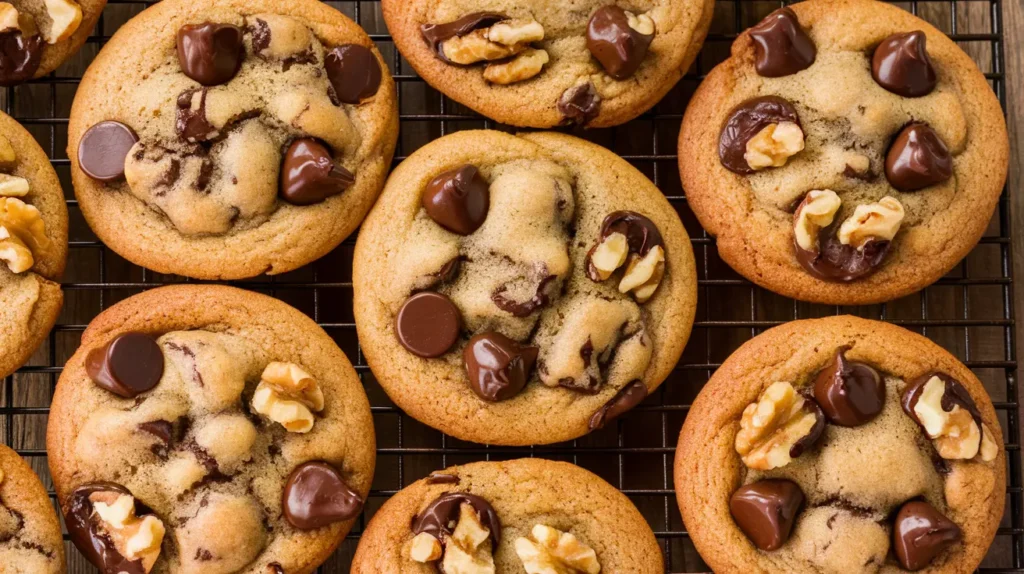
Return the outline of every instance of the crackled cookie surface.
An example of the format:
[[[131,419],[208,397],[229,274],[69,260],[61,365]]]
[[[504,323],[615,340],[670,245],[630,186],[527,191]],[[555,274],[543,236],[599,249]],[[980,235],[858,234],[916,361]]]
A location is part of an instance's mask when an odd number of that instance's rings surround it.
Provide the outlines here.
[[[810,0],[775,12],[735,40],[731,57],[712,71],[696,93],[685,115],[679,143],[680,168],[688,200],[705,228],[716,237],[722,259],[753,282],[791,298],[835,304],[860,304],[886,301],[917,291],[939,279],[967,254],[986,230],[1005,179],[1008,154],[1006,127],[998,101],[977,66],[954,42],[925,22],[891,5],[865,0]]]
[[[13,0],[9,2],[0,2],[0,76],[0,85],[10,86],[43,76],[51,72],[82,47],[102,13],[107,0]]]
[[[377,379],[405,412],[436,428],[466,440],[504,444],[545,444],[575,438],[602,426],[640,402],[665,379],[678,360],[692,325],[696,299],[696,280],[691,244],[672,206],[643,175],[607,150],[570,136],[546,133],[513,136],[493,130],[455,133],[423,147],[395,170],[381,198],[361,230],[354,259],[354,306],[361,345]]]
[[[25,363],[45,339],[56,320],[63,302],[63,296],[58,282],[64,270],[67,251],[67,211],[59,181],[45,153],[31,135],[12,118],[0,112],[0,377],[6,376]]]
[[[1002,432],[988,394],[974,375],[947,352],[925,338],[889,324],[847,316],[792,322],[768,331],[740,347],[715,374],[695,401],[681,433],[675,464],[676,491],[686,527],[703,559],[717,572],[973,572],[987,552],[1003,514],[1006,482]]]
[[[657,574],[664,571],[661,551],[651,529],[629,499],[599,477],[570,463],[533,459],[475,463],[444,469],[412,484],[393,496],[375,515],[362,536],[352,566],[353,574],[384,572],[408,574],[440,571],[467,574],[490,574],[509,572],[548,573],[552,572]]]
[[[119,30],[88,69],[72,108],[68,146],[76,192],[88,223],[104,242],[133,262],[158,271],[202,278],[239,278],[290,271],[327,253],[353,231],[375,200],[385,179],[397,137],[397,112],[394,86],[383,60],[364,31],[339,12],[316,0],[293,2],[226,0],[202,4],[201,10],[182,0],[155,4]]]
[[[383,0],[384,17],[400,51],[426,81],[450,97],[488,117],[510,125],[547,128],[558,125],[577,124],[601,127],[622,124],[647,110],[663,97],[686,72],[707,32],[713,12],[714,0],[641,0],[637,1],[589,0],[569,3],[497,0]]]
[[[82,345],[65,367],[53,403],[47,437],[50,467],[72,541],[101,571],[140,573],[310,573],[330,555],[350,529],[368,493],[374,466],[374,435],[368,403],[354,369],[329,336],[299,311],[268,297],[228,287],[192,286],[161,288],[130,298],[100,315],[83,334]]]
[[[63,574],[65,570],[64,548],[61,533],[61,528],[46,490],[29,465],[16,452],[0,444],[0,574]]]

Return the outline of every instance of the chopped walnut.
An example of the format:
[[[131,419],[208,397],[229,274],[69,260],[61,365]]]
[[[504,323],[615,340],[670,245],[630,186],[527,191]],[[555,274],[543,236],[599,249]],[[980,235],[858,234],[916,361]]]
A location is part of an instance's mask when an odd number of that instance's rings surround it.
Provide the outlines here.
[[[655,34],[656,28],[654,21],[648,14],[635,14],[627,10],[625,12],[628,26],[640,34],[647,36],[651,36]]]
[[[984,449],[985,443],[981,430],[969,411],[957,403],[948,411],[944,409],[942,403],[946,388],[945,381],[934,375],[925,385],[913,409],[918,420],[933,443],[940,456],[945,459],[964,460],[974,458],[982,449],[983,460],[992,460],[998,452],[998,448],[990,437],[991,446]],[[985,459],[986,453],[991,458]]]
[[[597,278],[602,281],[607,280],[620,267],[625,263],[629,253],[629,247],[627,237],[622,233],[615,232],[608,235],[596,247],[591,254],[590,262]]]
[[[540,73],[549,60],[549,54],[544,50],[531,48],[526,50],[510,61],[502,63],[489,64],[484,71],[484,78],[490,82],[501,85],[506,85],[526,80],[534,77]]]
[[[509,46],[492,41],[487,39],[487,29],[478,29],[466,35],[453,37],[442,43],[441,50],[446,58],[450,61],[457,64],[468,65],[484,61],[492,61],[504,59],[526,50],[527,46],[522,44]]]
[[[6,262],[10,270],[15,273],[22,273],[32,268],[35,256],[49,250],[50,242],[45,233],[45,225],[37,208],[27,204],[19,199],[10,197],[0,197],[0,261]]]
[[[490,540],[490,530],[483,525],[477,512],[470,504],[463,503],[460,508],[460,517],[457,525],[451,535],[446,541],[440,570],[448,574],[495,574],[495,567]]]
[[[842,244],[862,248],[870,239],[891,241],[897,233],[904,218],[905,212],[899,201],[894,198],[886,196],[876,203],[857,206],[853,215],[840,226],[838,237]]]
[[[797,209],[794,225],[794,233],[797,245],[806,251],[814,251],[818,249],[818,234],[821,229],[832,224],[833,220],[841,205],[841,201],[838,195],[832,190],[811,190]]]
[[[500,21],[487,29],[486,38],[491,41],[508,46],[514,46],[518,44],[526,44],[542,40],[545,36],[545,30],[539,22],[532,20],[518,19]]]
[[[805,144],[803,132],[797,124],[792,122],[771,123],[759,132],[747,142],[744,157],[751,168],[755,170],[759,170],[769,167],[780,167],[785,165],[789,158],[803,150]]]
[[[411,542],[409,551],[409,555],[412,560],[422,563],[426,563],[435,561],[441,558],[443,551],[440,541],[432,535],[426,532],[422,532],[414,537]]]
[[[160,519],[152,515],[137,517],[135,511],[135,499],[130,495],[109,491],[98,491],[89,496],[94,512],[99,519],[104,532],[112,541],[120,554],[131,561],[139,560],[145,572],[150,573],[161,552],[161,546],[165,533],[165,527]]]
[[[651,248],[649,252],[643,257],[635,256],[631,258],[617,289],[622,293],[632,292],[635,299],[640,303],[645,303],[656,291],[664,275],[665,269],[665,253],[663,247],[659,245]]]
[[[49,28],[42,31],[43,38],[50,44],[55,44],[69,38],[79,27],[82,21],[83,15],[81,7],[72,0],[44,0],[46,11],[51,21]]]
[[[27,195],[30,190],[29,182],[25,178],[4,174],[0,174],[0,197],[23,197]]]
[[[763,391],[756,402],[749,404],[742,413],[740,429],[735,438],[735,447],[747,467],[758,470],[769,470],[787,465],[809,445],[816,441],[824,430],[824,416],[814,403],[800,395],[789,382],[776,382]]]
[[[275,362],[266,367],[252,399],[252,405],[255,411],[281,424],[290,432],[301,433],[309,432],[313,428],[314,422],[313,412],[320,412],[324,407],[324,396],[318,385],[311,375],[295,364]]]
[[[521,537],[515,541],[515,550],[528,574],[598,574],[601,568],[594,550],[581,542],[574,535],[538,523],[531,531],[531,538]]]

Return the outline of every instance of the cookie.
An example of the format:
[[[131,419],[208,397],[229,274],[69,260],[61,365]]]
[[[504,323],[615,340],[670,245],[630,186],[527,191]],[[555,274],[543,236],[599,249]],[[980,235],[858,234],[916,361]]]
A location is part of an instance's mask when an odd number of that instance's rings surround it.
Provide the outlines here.
[[[911,571],[973,573],[991,545],[1004,510],[1006,467],[1003,437],[990,397],[972,372],[942,348],[919,335],[890,324],[847,316],[791,322],[769,330],[742,345],[716,372],[691,407],[679,438],[674,471],[677,498],[688,533],[704,560],[716,572],[892,572]]]
[[[101,313],[84,332],[81,346],[66,365],[57,386],[48,423],[47,447],[51,472],[71,539],[82,553],[104,572],[207,574],[282,572],[308,574],[328,558],[350,529],[368,494],[375,464],[374,431],[368,402],[355,370],[331,338],[304,314],[270,297],[226,286],[166,286],[130,298]]]
[[[596,475],[572,464],[538,459],[523,459],[499,462],[480,462],[451,467],[418,481],[400,491],[380,508],[361,537],[352,565],[352,574],[433,572],[438,566],[442,571],[469,574],[493,574],[497,572],[555,572],[659,574],[665,571],[661,550],[648,524],[627,497]]]
[[[463,131],[425,145],[395,169],[380,200],[361,228],[354,255],[353,278],[355,320],[363,353],[377,380],[400,408],[418,420],[464,440],[503,445],[547,444],[573,439],[610,422],[654,391],[673,369],[688,338],[695,311],[697,282],[691,243],[673,207],[650,181],[619,157],[598,146],[563,134],[535,133],[516,136],[497,131]]]
[[[0,4],[0,86],[16,85],[48,74],[81,49],[99,19],[107,0],[13,0]]]
[[[726,262],[752,282],[785,296],[821,303],[851,305],[884,302],[921,290],[951,270],[978,242],[989,223],[1004,184],[1008,162],[1008,138],[1000,105],[979,68],[954,42],[926,22],[892,5],[868,0],[810,0],[777,11],[737,38],[730,58],[715,68],[700,86],[686,111],[679,140],[680,171],[690,205],[707,231],[717,237],[717,249]]]
[[[72,106],[68,147],[75,191],[88,224],[106,244],[130,261],[156,271],[206,279],[233,279],[291,271],[328,253],[358,226],[378,195],[388,172],[397,137],[398,123],[395,89],[385,62],[364,31],[338,11],[318,1],[220,0],[197,5],[187,0],[174,0],[154,5],[121,27],[87,70]]]
[[[540,1],[516,2],[505,0],[381,0],[384,18],[398,48],[420,76],[442,93],[485,116],[508,125],[543,128],[571,124],[602,128],[625,123],[654,106],[682,77],[695,58],[709,28],[714,9],[714,0],[631,0],[627,2],[607,0],[587,0],[565,3]]]
[[[17,453],[4,445],[0,445],[0,574],[63,574],[65,570],[65,557],[60,525],[45,488],[31,468]]]
[[[5,377],[24,364],[44,341],[56,321],[63,303],[63,296],[59,283],[65,267],[68,243],[68,214],[59,180],[46,154],[28,131],[6,114],[0,113],[0,230],[0,378]]]

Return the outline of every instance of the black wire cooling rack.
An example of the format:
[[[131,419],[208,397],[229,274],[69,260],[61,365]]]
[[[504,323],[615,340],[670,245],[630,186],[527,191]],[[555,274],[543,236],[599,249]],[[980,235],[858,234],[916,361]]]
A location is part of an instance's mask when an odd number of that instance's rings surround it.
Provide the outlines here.
[[[369,518],[389,496],[435,469],[468,462],[536,456],[570,461],[592,470],[627,493],[648,520],[662,546],[668,572],[706,572],[684,529],[672,490],[672,462],[678,433],[692,400],[714,370],[741,343],[771,326],[794,319],[848,313],[894,322],[924,334],[954,353],[980,377],[994,400],[1005,435],[1009,469],[1007,508],[996,539],[981,569],[985,572],[1024,572],[1024,485],[1022,479],[1012,279],[1011,226],[1008,197],[1005,192],[984,239],[956,269],[925,291],[885,305],[845,308],[799,303],[757,288],[734,273],[718,257],[714,241],[704,232],[690,210],[678,178],[676,140],[685,105],[705,72],[726,57],[735,35],[780,5],[779,1],[719,0],[709,37],[693,69],[655,109],[627,125],[605,130],[575,130],[576,134],[613,149],[650,177],[678,210],[691,236],[698,263],[700,296],[696,325],[683,357],[670,379],[644,403],[609,428],[569,443],[529,448],[491,447],[458,441],[420,424],[397,409],[377,385],[359,349],[351,307],[352,238],[319,262],[285,275],[235,283],[240,286],[274,295],[306,312],[331,334],[356,365],[371,401],[378,442],[378,469],[366,510],[344,544],[319,571],[330,574],[347,572],[360,534]],[[58,325],[30,363],[3,381],[0,398],[0,437],[27,458],[53,492],[46,464],[45,427],[52,392],[65,361],[73,353],[88,322],[109,305],[148,288],[187,280],[157,274],[129,264],[99,242],[85,224],[73,195],[66,152],[68,112],[82,72],[114,30],[153,1],[111,0],[94,34],[81,52],[54,74],[20,87],[0,90],[0,107],[29,128],[50,155],[64,187],[71,219],[71,248],[64,286],[67,301]],[[456,130],[485,127],[503,129],[433,91],[403,62],[386,31],[378,1],[328,2],[361,24],[378,44],[398,84],[402,127],[395,163],[429,141]],[[926,0],[899,4],[949,34],[977,61],[1005,108],[1005,88],[1001,0]],[[93,572],[69,542],[69,572]]]

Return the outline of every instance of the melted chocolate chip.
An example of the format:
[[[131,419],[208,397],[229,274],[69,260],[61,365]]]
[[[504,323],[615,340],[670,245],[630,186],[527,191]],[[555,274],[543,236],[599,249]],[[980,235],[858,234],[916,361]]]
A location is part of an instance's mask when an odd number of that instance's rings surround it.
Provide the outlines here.
[[[445,229],[461,235],[469,235],[476,231],[485,221],[489,210],[489,185],[474,165],[464,165],[436,177],[427,184],[422,196],[422,205],[428,216]]]
[[[895,139],[887,154],[885,165],[885,173],[888,180],[895,189],[906,192],[919,190],[929,186],[945,182],[953,175],[953,163],[951,154],[939,135],[928,124],[914,123],[904,128]]]
[[[345,484],[337,470],[328,464],[320,462],[309,462],[299,466],[291,473],[285,487],[282,502],[283,512],[288,523],[301,530],[311,530],[354,518],[362,509],[363,501],[358,494]]]
[[[563,93],[558,102],[558,108],[563,117],[562,124],[586,125],[599,115],[601,99],[592,83],[588,82],[568,89]]]
[[[600,429],[641,403],[648,396],[648,390],[642,381],[637,380],[631,382],[621,389],[604,405],[590,417],[588,424],[590,430]]]
[[[158,420],[142,423],[138,425],[139,429],[156,437],[160,441],[151,447],[152,451],[159,456],[165,457],[174,437],[173,423],[165,420]]]
[[[341,102],[349,104],[357,104],[361,101],[376,94],[380,86],[382,78],[382,71],[378,60],[373,51],[366,47],[355,44],[348,44],[334,48],[325,57],[325,67],[336,96]]]
[[[927,383],[933,378],[938,378],[944,384],[944,391],[941,401],[941,407],[946,412],[950,412],[957,406],[967,411],[978,425],[980,431],[984,422],[975,402],[961,382],[946,373],[935,372],[924,375],[910,382],[903,392],[901,399],[901,405],[905,413],[909,416],[923,428],[925,428],[914,409],[922,394]],[[979,433],[979,449],[982,436],[983,433]]]
[[[90,177],[98,181],[109,183],[121,180],[125,177],[125,162],[131,149],[138,141],[138,136],[129,126],[115,121],[104,121],[93,126],[87,130],[80,141],[78,149],[78,166]]]
[[[535,293],[531,298],[524,301],[518,301],[506,295],[508,288],[507,284],[499,286],[492,294],[491,299],[498,308],[517,317],[525,317],[537,310],[549,304],[551,295],[548,291],[548,287],[557,277],[553,275],[547,275],[540,279]]]
[[[911,501],[903,505],[897,514],[893,528],[894,550],[899,562],[904,569],[916,571],[928,566],[936,557],[963,538],[959,527],[927,502],[921,501]]]
[[[195,143],[204,142],[214,138],[219,134],[218,130],[210,124],[206,117],[206,107],[207,89],[193,89],[184,91],[178,96],[176,104],[176,121],[175,126],[178,137],[189,142]],[[192,105],[197,93],[200,100],[197,106]]]
[[[117,495],[132,495],[125,487],[117,484],[100,482],[87,484],[78,487],[71,493],[65,511],[65,520],[69,536],[74,544],[87,559],[102,572],[106,574],[147,574],[141,560],[129,560],[119,553],[112,539],[103,531],[98,519],[94,515],[94,508],[90,496],[97,493],[111,493]],[[136,502],[137,515],[143,514],[143,508]]]
[[[417,356],[428,358],[438,357],[446,353],[456,342],[461,332],[462,322],[460,311],[446,295],[432,291],[424,291],[411,296],[403,305],[397,314],[395,326],[396,334],[402,346]]]
[[[0,33],[0,86],[10,86],[24,82],[32,78],[38,69],[41,61],[44,43],[43,38],[37,34],[26,38],[20,30],[13,29]]]
[[[234,25],[205,22],[197,25],[187,25],[180,28],[177,34],[177,55],[182,72],[188,77],[205,86],[213,86],[223,84],[231,80],[239,70],[245,55],[242,29]]]
[[[440,473],[433,473],[427,477],[427,484],[460,484],[460,479],[458,476]]]
[[[280,195],[283,200],[294,205],[310,205],[319,203],[330,197],[340,194],[354,183],[355,179],[352,173],[336,163],[328,148],[313,138],[303,138],[293,141],[285,154],[281,172]]]
[[[837,350],[831,363],[817,375],[814,386],[814,397],[831,423],[847,427],[856,427],[871,421],[881,412],[884,406],[886,394],[885,384],[878,372],[864,363],[848,361],[845,357],[845,353],[848,348],[844,347]]]
[[[806,435],[801,438],[791,446],[789,454],[792,458],[796,458],[800,456],[810,448],[820,439],[824,432],[825,428],[825,417],[820,406],[811,397],[805,397],[803,409],[811,413],[815,418],[815,423]]]
[[[442,541],[452,535],[452,527],[457,524],[461,513],[461,504],[468,504],[474,508],[479,515],[481,524],[489,529],[492,542],[492,547],[500,542],[501,532],[501,524],[496,512],[486,500],[473,494],[461,492],[443,494],[428,505],[426,509],[414,518],[411,530],[416,534],[427,533]]]
[[[448,60],[444,55],[441,46],[442,42],[457,36],[463,36],[477,29],[486,28],[502,20],[506,19],[503,15],[491,12],[478,12],[466,15],[454,21],[442,24],[425,24],[421,26],[421,33],[424,39],[439,58],[447,62]]]
[[[804,494],[798,485],[792,481],[780,479],[766,479],[742,487],[733,494],[730,501],[730,512],[739,527],[757,548],[767,551],[777,550],[788,540],[798,512],[804,501]]]
[[[470,388],[482,399],[493,402],[506,400],[518,394],[525,386],[539,351],[539,347],[525,346],[499,333],[488,332],[479,334],[473,337],[463,351],[464,364],[469,378]]]
[[[893,34],[882,41],[880,45],[876,48],[872,57],[872,76],[878,84],[887,90],[901,96],[911,98],[924,96],[932,92],[937,82],[937,77],[926,50],[926,35],[920,31]]]
[[[814,43],[801,26],[795,13],[788,6],[775,11],[750,30],[750,36],[754,42],[755,54],[755,68],[758,74],[764,77],[780,77],[793,74],[812,66],[816,57],[816,48]]]
[[[801,124],[795,107],[789,102],[776,96],[763,96],[746,101],[735,108],[729,116],[721,132],[719,144],[719,155],[722,165],[732,172],[742,175],[754,173],[745,157],[748,141],[769,125],[785,122]]]
[[[598,9],[589,20],[587,28],[587,46],[592,55],[599,61],[607,73],[616,80],[624,80],[635,74],[645,57],[654,35],[642,34],[630,26],[627,15],[621,7],[614,5],[608,5]]]
[[[96,385],[124,398],[133,398],[154,388],[163,376],[164,368],[164,356],[153,337],[140,333],[127,333],[117,337],[104,346],[93,350],[86,357],[85,366],[88,374]]]

